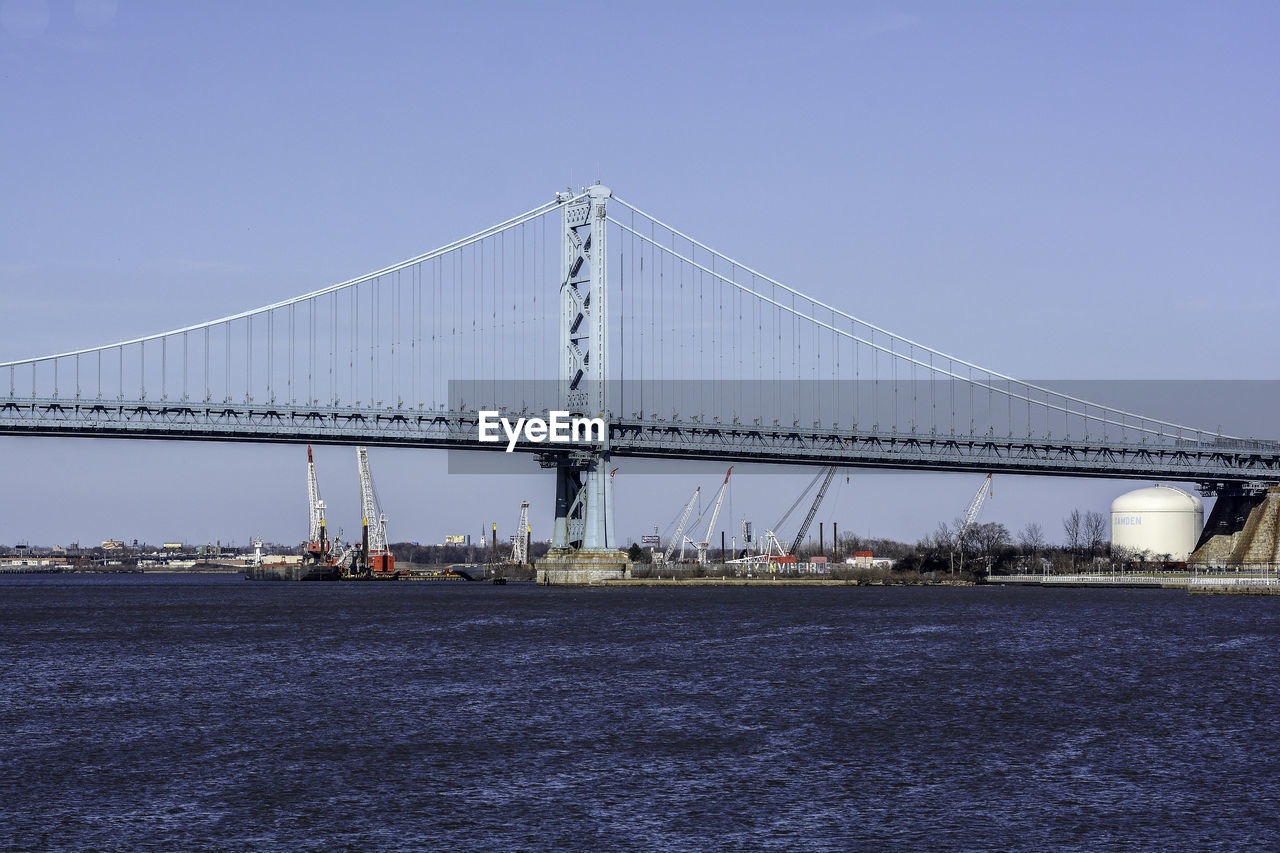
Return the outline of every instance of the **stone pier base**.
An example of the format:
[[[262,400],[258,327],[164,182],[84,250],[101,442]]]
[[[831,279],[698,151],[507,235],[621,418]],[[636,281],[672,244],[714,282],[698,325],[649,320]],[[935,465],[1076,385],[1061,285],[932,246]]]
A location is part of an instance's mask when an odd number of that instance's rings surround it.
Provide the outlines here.
[[[1205,525],[1196,549],[1190,557],[1189,562],[1227,565],[1253,563],[1272,564],[1280,560],[1280,487],[1272,487],[1264,494],[1219,497]]]
[[[603,551],[595,552],[560,550],[553,550],[537,562],[536,579],[539,584],[560,585],[588,584],[599,581],[622,579],[629,576],[629,561],[626,553],[621,551]]]

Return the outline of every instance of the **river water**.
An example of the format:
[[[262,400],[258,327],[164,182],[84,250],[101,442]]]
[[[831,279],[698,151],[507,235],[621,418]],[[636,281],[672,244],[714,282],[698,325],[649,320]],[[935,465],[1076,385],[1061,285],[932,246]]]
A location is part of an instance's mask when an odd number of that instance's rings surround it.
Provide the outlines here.
[[[0,577],[0,850],[663,850],[1272,850],[1280,848],[1280,597],[1196,597],[1173,591],[964,588],[693,588],[567,589],[458,583],[256,584],[231,576],[63,576]]]

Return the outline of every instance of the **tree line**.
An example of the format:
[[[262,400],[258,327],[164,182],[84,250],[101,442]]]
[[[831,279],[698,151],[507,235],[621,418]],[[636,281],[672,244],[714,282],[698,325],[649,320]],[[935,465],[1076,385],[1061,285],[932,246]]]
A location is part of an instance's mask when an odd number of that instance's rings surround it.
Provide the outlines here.
[[[1062,536],[1054,542],[1040,523],[1029,522],[1015,535],[1001,522],[976,523],[965,529],[962,520],[940,524],[932,533],[913,544],[885,538],[841,534],[838,543],[826,545],[823,555],[832,561],[832,574],[848,569],[838,562],[860,551],[871,551],[876,558],[893,560],[893,571],[926,574],[934,573],[965,574],[1066,573],[1087,569],[1109,570],[1167,564],[1170,555],[1128,551],[1111,545],[1109,518],[1101,512],[1073,509],[1062,521]],[[802,562],[820,554],[817,543],[811,540],[800,547],[795,555]],[[633,543],[630,553],[634,562],[648,562],[648,551]],[[742,554],[723,555],[715,548],[709,550],[710,561],[718,563]]]

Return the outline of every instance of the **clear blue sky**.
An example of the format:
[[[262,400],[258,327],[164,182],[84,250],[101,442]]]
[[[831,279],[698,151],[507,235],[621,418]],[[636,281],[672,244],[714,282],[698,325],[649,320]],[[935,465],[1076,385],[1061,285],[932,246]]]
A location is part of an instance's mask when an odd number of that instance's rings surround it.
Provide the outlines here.
[[[28,357],[175,327],[283,298],[410,256],[535,205],[560,187],[603,179],[625,198],[792,285],[897,332],[993,368],[1029,378],[1276,378],[1280,308],[1280,6],[1274,3],[554,3],[145,3],[134,0],[0,0],[0,285],[5,320],[0,359]],[[105,538],[299,540],[305,532],[303,461],[300,448],[0,438],[0,542],[95,542]],[[447,477],[444,453],[372,450],[393,539],[433,540],[495,521],[509,533],[522,496],[533,500],[535,534],[549,532],[552,479],[532,472],[495,487],[492,478]],[[854,479],[821,516],[848,528],[914,540],[962,510],[976,478],[879,474]],[[1070,507],[1102,509],[1130,484],[1005,478],[985,516],[1017,527],[1038,519],[1053,538]],[[620,532],[635,536],[674,517],[695,483],[719,480],[718,465],[617,480]],[[772,522],[811,475],[758,470],[735,483],[733,517]],[[353,450],[320,450],[322,485],[337,525],[357,520]],[[1274,422],[1249,431],[1277,435]]]

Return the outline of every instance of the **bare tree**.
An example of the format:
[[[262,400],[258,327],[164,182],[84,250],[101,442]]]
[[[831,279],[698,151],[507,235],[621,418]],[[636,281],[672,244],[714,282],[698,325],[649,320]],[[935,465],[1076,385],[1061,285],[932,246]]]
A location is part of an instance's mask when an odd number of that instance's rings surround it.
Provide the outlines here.
[[[1103,514],[1095,511],[1089,511],[1084,516],[1081,534],[1082,542],[1089,550],[1089,554],[1091,558],[1105,550],[1105,546],[1109,540],[1108,520]]]
[[[1021,549],[1033,556],[1037,556],[1048,545],[1042,528],[1037,522],[1028,522],[1019,534],[1019,545]]]
[[[944,552],[949,551],[955,543],[954,530],[945,522],[939,522],[936,530],[921,542],[922,548]]]
[[[1083,526],[1082,515],[1078,509],[1074,509],[1063,521],[1066,548],[1071,552],[1074,566],[1075,558],[1081,546],[1083,534]]]
[[[918,550],[924,554],[949,564],[953,562],[953,533],[949,525],[945,522],[940,522],[934,532],[925,537],[918,545]]]
[[[1009,532],[1004,524],[996,522],[975,525],[971,528],[974,540],[979,554],[986,557],[994,557],[1001,551],[1009,547],[1011,539]]]

